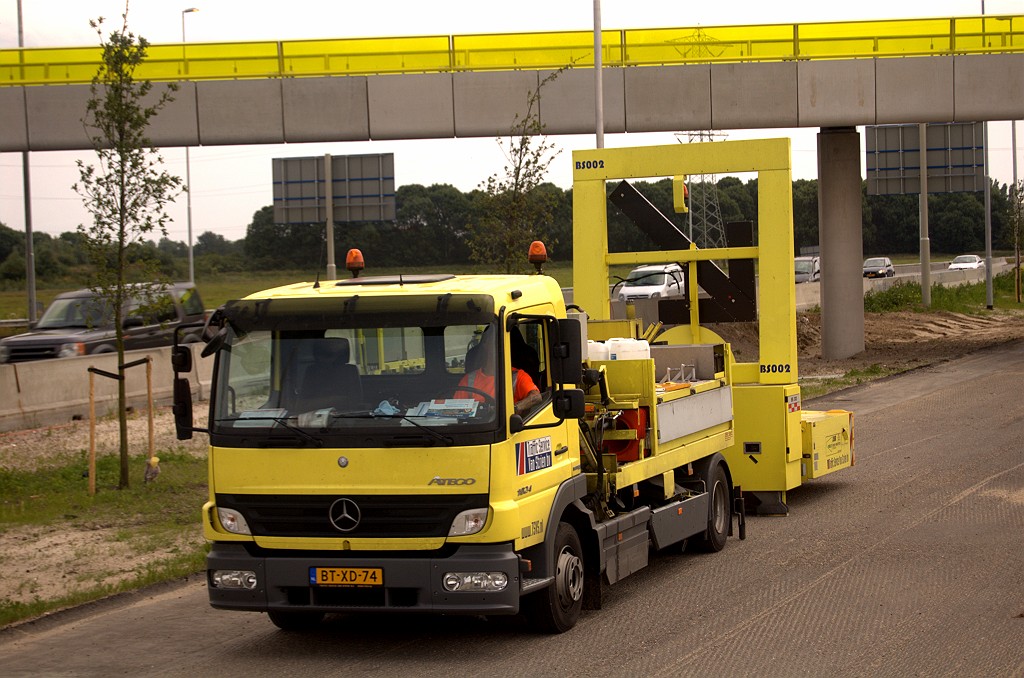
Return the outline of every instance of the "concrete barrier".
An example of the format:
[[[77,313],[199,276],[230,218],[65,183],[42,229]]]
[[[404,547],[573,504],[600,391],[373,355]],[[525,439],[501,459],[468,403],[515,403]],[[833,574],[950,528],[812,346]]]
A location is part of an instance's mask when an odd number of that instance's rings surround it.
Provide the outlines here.
[[[72,420],[89,418],[89,367],[112,373],[117,373],[116,353],[0,365],[0,432],[65,423]],[[148,356],[152,359],[152,383],[154,404],[169,405],[173,396],[173,374],[170,357],[171,346],[146,350],[130,351],[125,354],[125,362],[130,363]],[[199,358],[200,345],[192,345],[195,366],[189,376],[194,399],[205,400],[208,395],[212,377],[213,358]],[[94,375],[95,410],[97,418],[116,412],[118,391],[116,380],[100,375]],[[145,409],[147,403],[145,364],[127,369],[125,383],[128,406]]]

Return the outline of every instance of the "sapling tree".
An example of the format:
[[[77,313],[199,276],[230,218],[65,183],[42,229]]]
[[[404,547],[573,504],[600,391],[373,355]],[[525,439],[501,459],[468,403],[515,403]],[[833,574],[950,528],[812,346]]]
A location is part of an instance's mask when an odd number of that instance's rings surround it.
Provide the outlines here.
[[[551,192],[538,189],[545,180],[549,167],[560,152],[546,137],[540,118],[541,92],[544,86],[556,78],[562,71],[555,71],[546,77],[535,90],[528,94],[526,109],[522,116],[516,114],[507,139],[500,138],[498,142],[507,160],[503,172],[492,175],[481,186],[483,194],[479,207],[479,218],[472,228],[469,242],[471,259],[476,262],[504,268],[505,273],[518,273],[526,271],[529,243],[543,235],[543,230],[552,223],[556,201]]]
[[[89,22],[100,38],[102,61],[91,85],[91,92],[83,122],[96,153],[95,164],[78,161],[79,179],[73,186],[92,218],[91,224],[77,227],[86,240],[92,265],[92,288],[108,305],[115,329],[118,364],[118,407],[120,442],[120,475],[118,488],[129,488],[126,393],[124,375],[124,325],[129,306],[144,305],[155,297],[156,264],[134,256],[146,236],[166,235],[167,216],[165,209],[184,188],[181,179],[162,170],[163,160],[147,137],[149,123],[172,98],[173,84],[155,92],[150,81],[134,77],[136,70],[146,57],[148,42],[128,29],[128,5],[126,1],[122,27],[103,37],[103,17]]]

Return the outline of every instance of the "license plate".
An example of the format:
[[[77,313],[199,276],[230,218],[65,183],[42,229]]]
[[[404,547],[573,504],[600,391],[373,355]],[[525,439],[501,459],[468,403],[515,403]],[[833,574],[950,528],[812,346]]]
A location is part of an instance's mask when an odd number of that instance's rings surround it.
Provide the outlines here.
[[[383,585],[383,568],[368,568],[320,567],[310,567],[309,572],[310,584],[314,586],[337,586],[374,587]]]

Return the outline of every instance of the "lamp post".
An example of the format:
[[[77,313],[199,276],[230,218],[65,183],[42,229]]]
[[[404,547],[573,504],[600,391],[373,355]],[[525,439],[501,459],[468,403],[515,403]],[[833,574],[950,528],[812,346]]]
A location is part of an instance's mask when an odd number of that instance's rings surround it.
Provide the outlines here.
[[[26,237],[25,243],[26,277],[28,304],[28,322],[33,323],[37,320],[35,268],[31,202],[30,164],[28,151],[22,151],[24,209]],[[24,55],[21,51],[24,47],[22,0],[17,0],[17,28],[19,55],[19,61],[23,61]],[[23,70],[20,77],[24,78]]]
[[[189,274],[189,282],[195,283],[194,267],[193,244],[192,213],[191,187],[190,170],[190,146],[186,144],[185,149],[186,171],[186,190],[188,262]],[[183,73],[187,76],[187,61],[185,53],[186,34],[185,29],[185,15],[191,13],[199,11],[197,7],[193,7],[182,10],[181,14],[183,54]]]

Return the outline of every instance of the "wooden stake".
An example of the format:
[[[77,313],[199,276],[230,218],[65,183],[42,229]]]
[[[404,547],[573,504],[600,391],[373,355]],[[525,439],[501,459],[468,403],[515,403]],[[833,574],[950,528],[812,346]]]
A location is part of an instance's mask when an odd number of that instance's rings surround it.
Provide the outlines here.
[[[90,370],[89,375],[89,411],[90,425],[89,448],[89,463],[88,467],[89,481],[89,495],[94,497],[96,490],[96,460],[95,437],[95,404],[94,385],[95,375]]]
[[[154,419],[154,411],[152,381],[152,357],[147,355],[146,371],[148,406],[148,422],[149,444],[149,458],[152,458],[155,454]]]

